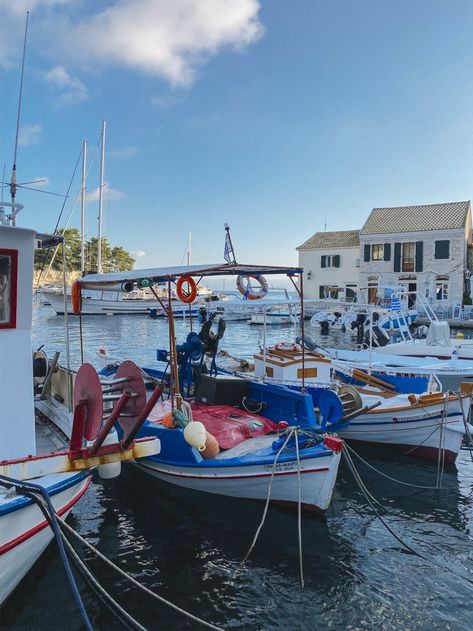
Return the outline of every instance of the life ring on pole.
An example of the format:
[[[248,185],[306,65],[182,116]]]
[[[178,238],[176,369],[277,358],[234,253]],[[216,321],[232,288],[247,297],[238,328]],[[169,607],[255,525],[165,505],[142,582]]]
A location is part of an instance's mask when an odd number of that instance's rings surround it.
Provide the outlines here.
[[[179,299],[182,302],[189,304],[193,302],[197,296],[197,286],[195,282],[192,277],[188,276],[182,276],[177,280],[176,287],[176,292]],[[184,285],[188,285],[186,289],[184,289]]]
[[[295,343],[289,343],[281,342],[273,346],[270,350],[280,351],[287,352],[301,352],[302,348],[299,344]]]
[[[268,284],[266,280],[263,275],[259,274],[253,275],[238,275],[236,283],[237,287],[240,292],[246,299],[251,300],[255,300],[263,298],[267,295],[268,291]],[[251,285],[251,279],[255,280],[260,284],[260,289],[256,292],[253,291]]]
[[[73,314],[78,315],[81,313],[82,302],[81,287],[80,283],[76,280],[72,285],[71,291],[71,295],[72,309]]]

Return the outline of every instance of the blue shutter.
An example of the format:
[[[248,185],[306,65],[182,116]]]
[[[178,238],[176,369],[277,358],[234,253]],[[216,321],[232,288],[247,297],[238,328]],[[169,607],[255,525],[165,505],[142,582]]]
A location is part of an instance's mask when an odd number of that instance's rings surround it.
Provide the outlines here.
[[[400,272],[401,268],[401,243],[395,243],[394,246],[394,272]]]
[[[365,244],[364,247],[364,262],[370,262],[371,248],[370,244]]]
[[[418,272],[422,272],[423,270],[423,242],[419,240],[416,244],[415,265],[415,271]]]
[[[319,286],[319,297],[320,299],[324,299],[325,297],[325,286]]]
[[[390,261],[391,259],[391,244],[389,243],[385,243],[384,246],[384,261]]]
[[[326,266],[326,257],[327,256],[323,255],[321,257],[321,268],[325,268]]]
[[[450,240],[439,240],[435,242],[435,259],[449,259],[450,255]]]
[[[334,267],[339,268],[340,266],[340,255],[336,255],[333,257],[333,261]]]

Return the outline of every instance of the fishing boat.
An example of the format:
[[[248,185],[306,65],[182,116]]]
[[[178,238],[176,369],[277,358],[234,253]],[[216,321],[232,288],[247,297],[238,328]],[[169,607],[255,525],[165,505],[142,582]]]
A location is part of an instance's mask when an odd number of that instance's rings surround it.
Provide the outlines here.
[[[184,400],[177,362],[184,366],[193,356],[193,338],[185,345],[175,346],[174,322],[171,305],[158,300],[161,307],[168,310],[171,346],[165,359],[170,369],[170,398],[153,406],[138,436],[160,438],[161,454],[138,460],[136,465],[152,476],[180,486],[205,492],[243,498],[265,500],[271,483],[271,500],[292,505],[300,504],[307,509],[323,514],[329,506],[337,474],[343,442],[332,433],[344,424],[342,403],[334,393],[323,389],[311,396],[289,389],[263,384],[251,384],[245,379],[200,375],[194,396]],[[152,283],[176,284],[178,295],[182,296],[182,287],[185,282],[192,292],[195,277],[252,275],[253,280],[261,278],[263,274],[286,274],[292,279],[302,273],[302,269],[225,263],[221,264],[137,270],[119,273],[89,275],[78,280],[81,290],[109,290],[126,283],[138,284],[145,278]],[[111,371],[100,371],[104,381],[107,374],[118,383],[130,362],[125,361]],[[318,399],[318,414],[314,410],[313,397]]]
[[[300,390],[302,383],[302,370],[305,374],[304,387],[311,396],[322,387],[335,389],[344,406],[344,418],[350,422],[338,431],[342,438],[351,441],[389,446],[413,455],[437,460],[440,456],[445,463],[453,463],[458,455],[464,435],[470,431],[468,421],[473,383],[464,383],[458,392],[442,393],[436,379],[432,374],[428,379],[409,375],[404,377],[368,372],[357,366],[348,368],[339,362],[312,350],[304,349],[298,344],[281,343],[265,349],[254,355],[254,370],[238,371],[238,363],[234,361],[232,370],[227,356],[217,360],[217,366],[223,371],[233,373],[251,380]],[[411,387],[411,392],[398,392],[400,381],[403,377]],[[313,405],[317,406],[317,393]]]
[[[39,234],[32,229],[15,227],[16,216],[23,206],[15,202],[2,202],[0,213],[0,394],[2,402],[0,417],[0,605],[8,597],[39,557],[53,537],[53,533],[40,507],[25,487],[25,483],[34,483],[36,489],[47,495],[57,515],[66,516],[85,493],[90,483],[92,468],[102,465],[102,473],[111,477],[117,473],[116,465],[122,460],[155,453],[158,449],[158,441],[129,442],[126,446],[114,439],[116,434],[109,435],[110,429],[102,427],[102,415],[94,421],[91,415],[84,416],[90,409],[86,395],[76,391],[76,405],[70,445],[57,426],[35,417],[33,379],[39,380],[50,371],[41,356],[32,359],[31,342],[33,267],[35,245],[39,243],[46,247],[57,244],[62,238]],[[94,448],[86,445],[85,439],[94,441]],[[12,212],[5,215],[5,207],[10,207]]]

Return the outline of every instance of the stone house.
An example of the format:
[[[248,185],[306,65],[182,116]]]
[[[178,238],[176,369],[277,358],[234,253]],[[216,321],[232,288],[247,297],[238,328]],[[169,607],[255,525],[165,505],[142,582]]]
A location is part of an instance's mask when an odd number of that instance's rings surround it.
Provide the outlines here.
[[[305,297],[311,299],[336,298],[351,301],[356,299],[358,287],[358,269],[360,261],[359,230],[350,230],[346,231],[317,232],[297,248],[299,255],[299,266],[304,268],[304,291]]]
[[[387,208],[374,208],[360,231],[359,301],[375,302],[384,295],[384,288],[403,288],[407,290],[420,292],[434,307],[462,304],[464,292],[469,292],[468,247],[472,240],[471,209],[469,201],[438,204]],[[416,303],[414,295],[409,301],[409,307]]]

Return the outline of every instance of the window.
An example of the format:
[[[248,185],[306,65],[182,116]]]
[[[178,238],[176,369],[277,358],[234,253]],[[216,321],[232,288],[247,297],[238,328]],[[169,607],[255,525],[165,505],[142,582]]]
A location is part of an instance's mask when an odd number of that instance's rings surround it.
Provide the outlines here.
[[[436,285],[435,293],[436,299],[437,300],[441,301],[448,300],[448,282],[447,282],[441,281],[443,282],[437,282]]]
[[[371,259],[374,261],[379,261],[384,260],[384,245],[382,244],[373,244],[371,247]]]
[[[0,328],[16,328],[16,313],[17,289],[18,251],[9,249],[0,249]]]
[[[402,246],[402,268],[401,268],[403,272],[411,272],[415,271],[415,251],[416,245],[413,241],[408,243],[403,243]]]
[[[450,240],[436,240],[435,243],[435,259],[449,259],[450,255]]]
[[[321,267],[324,268],[339,268],[340,266],[340,255],[322,255],[321,258]]]
[[[338,296],[339,288],[328,286],[319,286],[319,298],[321,299],[325,299],[329,298],[338,299]]]

